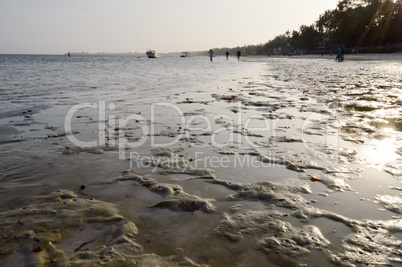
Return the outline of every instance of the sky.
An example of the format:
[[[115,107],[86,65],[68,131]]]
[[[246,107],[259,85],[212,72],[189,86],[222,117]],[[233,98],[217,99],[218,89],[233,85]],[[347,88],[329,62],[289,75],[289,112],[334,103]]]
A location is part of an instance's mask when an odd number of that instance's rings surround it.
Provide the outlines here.
[[[231,47],[264,43],[287,31],[298,30],[301,25],[310,25],[318,19],[319,15],[330,9],[335,9],[338,0],[229,0],[113,0],[0,0],[0,54],[63,54],[69,52],[87,52],[91,53],[108,52],[116,53],[145,52],[148,48],[161,52],[200,51],[212,48]]]

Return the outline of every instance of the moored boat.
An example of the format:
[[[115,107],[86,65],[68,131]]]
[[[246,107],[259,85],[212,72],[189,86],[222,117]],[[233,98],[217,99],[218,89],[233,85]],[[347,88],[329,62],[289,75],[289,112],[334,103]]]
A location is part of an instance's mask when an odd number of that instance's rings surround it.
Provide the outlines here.
[[[180,57],[189,57],[190,56],[190,52],[181,52]]]
[[[154,51],[156,50],[148,50],[146,53],[146,55],[150,58],[157,58],[160,56]]]

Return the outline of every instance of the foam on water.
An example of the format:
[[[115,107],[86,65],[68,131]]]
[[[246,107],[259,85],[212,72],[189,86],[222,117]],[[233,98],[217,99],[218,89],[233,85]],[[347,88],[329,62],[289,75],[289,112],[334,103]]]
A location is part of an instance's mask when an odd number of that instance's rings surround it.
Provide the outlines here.
[[[320,57],[216,59],[212,62],[203,57],[150,59],[125,56],[12,56],[0,55],[0,159],[2,170],[0,177],[1,221],[12,233],[15,215],[11,210],[26,207],[20,217],[29,228],[30,234],[4,237],[0,263],[6,264],[26,257],[25,261],[46,265],[47,261],[83,264],[116,264],[119,260],[140,264],[207,264],[212,266],[291,265],[307,264],[378,265],[402,262],[401,235],[401,147],[402,55],[349,55],[342,64],[329,57]],[[80,207],[63,212],[56,211],[57,201],[46,204],[43,197],[59,189],[77,192],[83,183],[86,187],[83,198],[93,198],[101,202],[79,201],[91,207],[92,203],[113,207],[111,215],[103,215],[101,222],[95,225]],[[60,215],[80,219],[84,228],[83,237],[94,238],[86,253],[70,251],[75,244],[85,241],[74,227],[59,220]],[[52,216],[43,218],[43,223],[51,225],[52,218],[57,218],[48,231],[54,232],[61,225],[63,232],[54,237],[43,228],[38,228],[41,222],[27,219],[38,207]],[[78,104],[86,104],[71,115],[71,129],[65,129],[65,121],[72,107]],[[98,141],[95,147],[82,147],[71,141],[71,136],[82,142]],[[46,242],[36,254],[31,251],[37,236]],[[94,233],[96,229],[108,236],[112,228],[117,231],[108,239]],[[104,221],[118,214],[123,217],[112,224]],[[128,225],[137,232],[128,235],[122,229]],[[78,198],[69,191],[59,191],[73,199]],[[24,244],[23,237],[31,240]],[[103,106],[106,114],[99,112]]]

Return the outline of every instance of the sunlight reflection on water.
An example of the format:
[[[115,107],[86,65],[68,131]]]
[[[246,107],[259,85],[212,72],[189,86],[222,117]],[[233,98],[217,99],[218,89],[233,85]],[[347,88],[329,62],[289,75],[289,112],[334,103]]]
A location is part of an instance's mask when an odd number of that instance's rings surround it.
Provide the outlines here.
[[[378,166],[379,169],[383,169],[384,165],[397,159],[399,155],[395,153],[396,146],[395,145],[395,140],[391,138],[386,138],[382,140],[375,140],[371,146],[371,144],[362,149],[362,150],[359,154],[360,157],[370,163]]]

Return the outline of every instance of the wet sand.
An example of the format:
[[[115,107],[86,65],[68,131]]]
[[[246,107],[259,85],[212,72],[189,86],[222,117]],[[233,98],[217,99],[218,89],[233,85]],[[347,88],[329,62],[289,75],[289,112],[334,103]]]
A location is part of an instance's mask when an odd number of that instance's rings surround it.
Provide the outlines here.
[[[401,56],[357,55],[339,64],[329,57],[261,58],[242,58],[242,62],[228,62],[219,58],[194,82],[186,84],[186,77],[180,77],[181,70],[170,69],[174,75],[162,76],[148,84],[150,91],[133,91],[121,89],[131,80],[112,81],[107,88],[102,86],[100,77],[78,93],[65,94],[66,100],[50,98],[48,106],[31,104],[25,108],[11,108],[0,117],[1,206],[0,223],[2,227],[0,265],[53,266],[77,265],[140,266],[316,266],[397,265],[402,263],[401,176],[402,156],[401,111],[402,95]],[[93,104],[76,111],[72,117],[71,131],[66,130],[64,121],[73,104],[82,104],[81,98]],[[104,144],[86,148],[71,141],[72,136],[83,142],[104,139]],[[169,59],[162,59],[157,67],[169,66]],[[106,110],[105,116],[98,114],[104,99]],[[126,118],[132,114],[131,120],[123,124],[116,117]],[[164,90],[156,92],[150,88],[163,88],[164,82],[168,84]],[[187,66],[186,75],[198,75]],[[201,58],[188,58],[200,65]],[[180,82],[175,87],[175,76]]]

